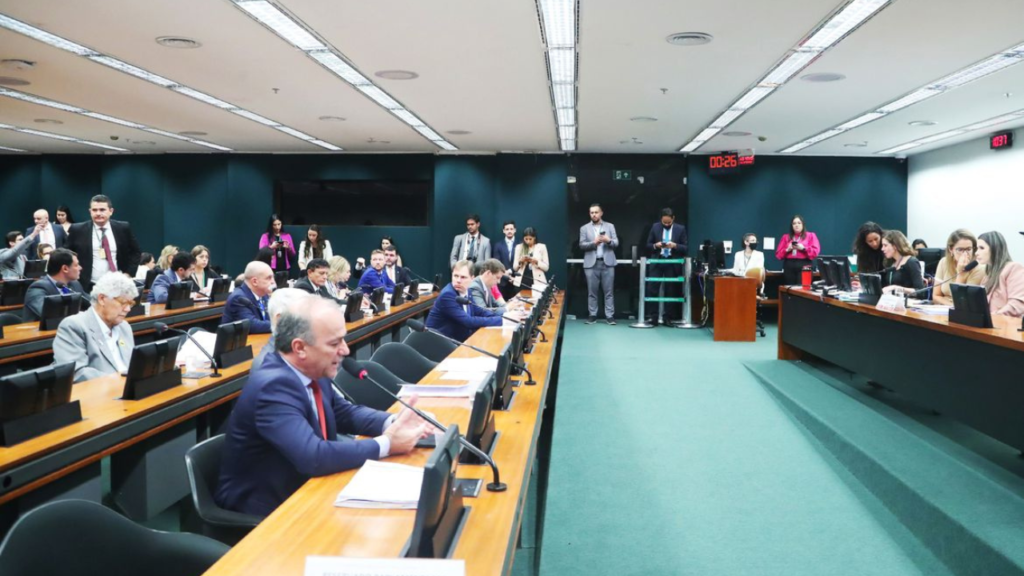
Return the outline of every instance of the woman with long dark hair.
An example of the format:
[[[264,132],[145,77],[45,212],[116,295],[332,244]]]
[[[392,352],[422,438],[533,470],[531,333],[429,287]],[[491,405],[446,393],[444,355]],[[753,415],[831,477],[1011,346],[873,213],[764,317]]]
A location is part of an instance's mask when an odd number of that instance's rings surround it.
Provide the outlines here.
[[[804,219],[798,214],[792,218],[790,232],[783,235],[781,240],[776,249],[776,258],[783,262],[784,280],[785,285],[793,285],[800,284],[802,269],[806,266],[810,266],[815,258],[820,254],[820,243],[815,233],[807,231]]]
[[[309,261],[317,258],[327,260],[332,259],[333,253],[330,242],[324,237],[320,226],[316,224],[311,224],[307,231],[307,238],[300,243],[298,264],[300,270],[305,270]]]
[[[987,274],[984,285],[988,294],[991,313],[1016,317],[1024,317],[1024,266],[1017,262],[1012,261],[1005,239],[1000,232],[992,231],[981,234],[978,238],[978,246],[976,258],[980,264],[986,264]]]
[[[538,241],[537,231],[532,227],[527,227],[523,232],[523,242],[516,246],[513,262],[514,268],[513,275],[515,276],[514,285],[526,288],[532,287],[535,281],[541,284],[546,284],[546,273],[549,268],[548,252],[546,246]]]
[[[271,266],[274,271],[290,271],[290,260],[296,256],[296,252],[293,240],[289,233],[283,231],[283,222],[277,214],[272,214],[269,219],[265,233],[260,237],[259,248],[269,247],[275,253],[271,259]]]
[[[881,248],[882,235],[886,232],[876,222],[868,221],[861,225],[854,241],[852,250],[857,259],[856,264],[858,273],[877,273],[882,270],[884,257]]]
[[[59,225],[63,227],[65,233],[68,233],[71,226],[74,222],[70,209],[67,205],[59,205],[55,212],[55,217]]]

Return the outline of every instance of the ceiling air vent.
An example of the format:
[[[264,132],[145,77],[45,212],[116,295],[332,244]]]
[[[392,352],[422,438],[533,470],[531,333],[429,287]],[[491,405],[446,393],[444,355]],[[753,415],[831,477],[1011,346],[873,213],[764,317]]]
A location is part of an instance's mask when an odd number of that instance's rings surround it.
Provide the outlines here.
[[[713,36],[709,34],[700,32],[684,32],[670,35],[665,38],[667,42],[674,45],[687,46],[692,46],[708,44],[712,41]]]

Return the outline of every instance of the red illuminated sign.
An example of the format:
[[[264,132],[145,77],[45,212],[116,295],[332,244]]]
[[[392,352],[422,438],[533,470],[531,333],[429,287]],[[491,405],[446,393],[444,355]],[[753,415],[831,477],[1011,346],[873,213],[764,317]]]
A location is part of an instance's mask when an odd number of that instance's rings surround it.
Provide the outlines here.
[[[1003,149],[1012,147],[1013,141],[1013,132],[1005,132],[994,135],[990,137],[990,149]]]

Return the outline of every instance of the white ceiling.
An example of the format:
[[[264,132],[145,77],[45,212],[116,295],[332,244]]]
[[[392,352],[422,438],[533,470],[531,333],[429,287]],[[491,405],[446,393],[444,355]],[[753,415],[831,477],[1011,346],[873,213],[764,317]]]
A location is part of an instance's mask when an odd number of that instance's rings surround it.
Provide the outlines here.
[[[840,0],[580,0],[579,17],[578,147],[580,152],[675,153],[844,2]],[[463,152],[559,151],[535,0],[373,0],[275,0],[346,56],[357,68]],[[353,152],[438,152],[432,143],[225,0],[0,0],[0,12],[272,119]],[[1024,0],[896,0],[799,74],[830,71],[847,77],[836,83],[811,83],[795,78],[724,130],[752,132],[746,137],[715,136],[697,152],[751,148],[768,155],[875,108],[936,79],[1024,41]],[[0,68],[0,75],[21,78],[32,84],[14,89],[172,132],[207,131],[203,139],[242,152],[324,152],[312,144],[15,33],[0,29],[0,59],[25,59],[37,64],[28,72]],[[889,147],[1024,108],[1024,63],[805,149],[797,155],[872,155]],[[0,96],[0,122],[110,144],[137,152],[210,152],[208,148]],[[0,129],[0,146],[46,153],[104,153],[100,149]],[[710,32],[715,40],[706,46],[682,47],[665,43],[666,35],[687,31]],[[168,49],[153,41],[160,36],[184,36],[203,42],[198,50]],[[374,72],[395,69],[416,71],[420,78],[407,81],[381,79]],[[987,134],[983,130],[913,149],[910,155]],[[911,120],[932,120],[935,127],[910,127]],[[636,116],[654,116],[658,122],[632,122]],[[345,122],[320,121],[324,115],[345,117]],[[63,121],[62,126],[34,122],[43,118]],[[867,141],[862,149],[843,145]]]

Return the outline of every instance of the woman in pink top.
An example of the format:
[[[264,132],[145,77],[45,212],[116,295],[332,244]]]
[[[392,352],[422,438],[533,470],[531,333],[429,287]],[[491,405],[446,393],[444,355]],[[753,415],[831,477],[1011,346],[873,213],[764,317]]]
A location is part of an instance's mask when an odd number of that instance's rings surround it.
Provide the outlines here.
[[[978,263],[986,266],[987,275],[983,283],[987,292],[991,313],[1016,317],[1024,317],[1024,265],[1012,261],[1004,238],[1001,233],[993,231],[982,234],[978,237],[976,257]]]
[[[793,285],[800,284],[802,267],[812,265],[813,260],[821,253],[820,245],[815,233],[807,231],[802,216],[796,214],[792,219],[790,233],[784,234],[776,248],[776,258],[783,262],[784,280],[785,285]]]
[[[272,214],[267,226],[267,231],[260,237],[259,248],[270,248],[274,253],[271,259],[271,266],[274,271],[285,271],[290,270],[290,261],[297,255],[292,237],[287,233],[283,231],[283,223],[277,214]]]

